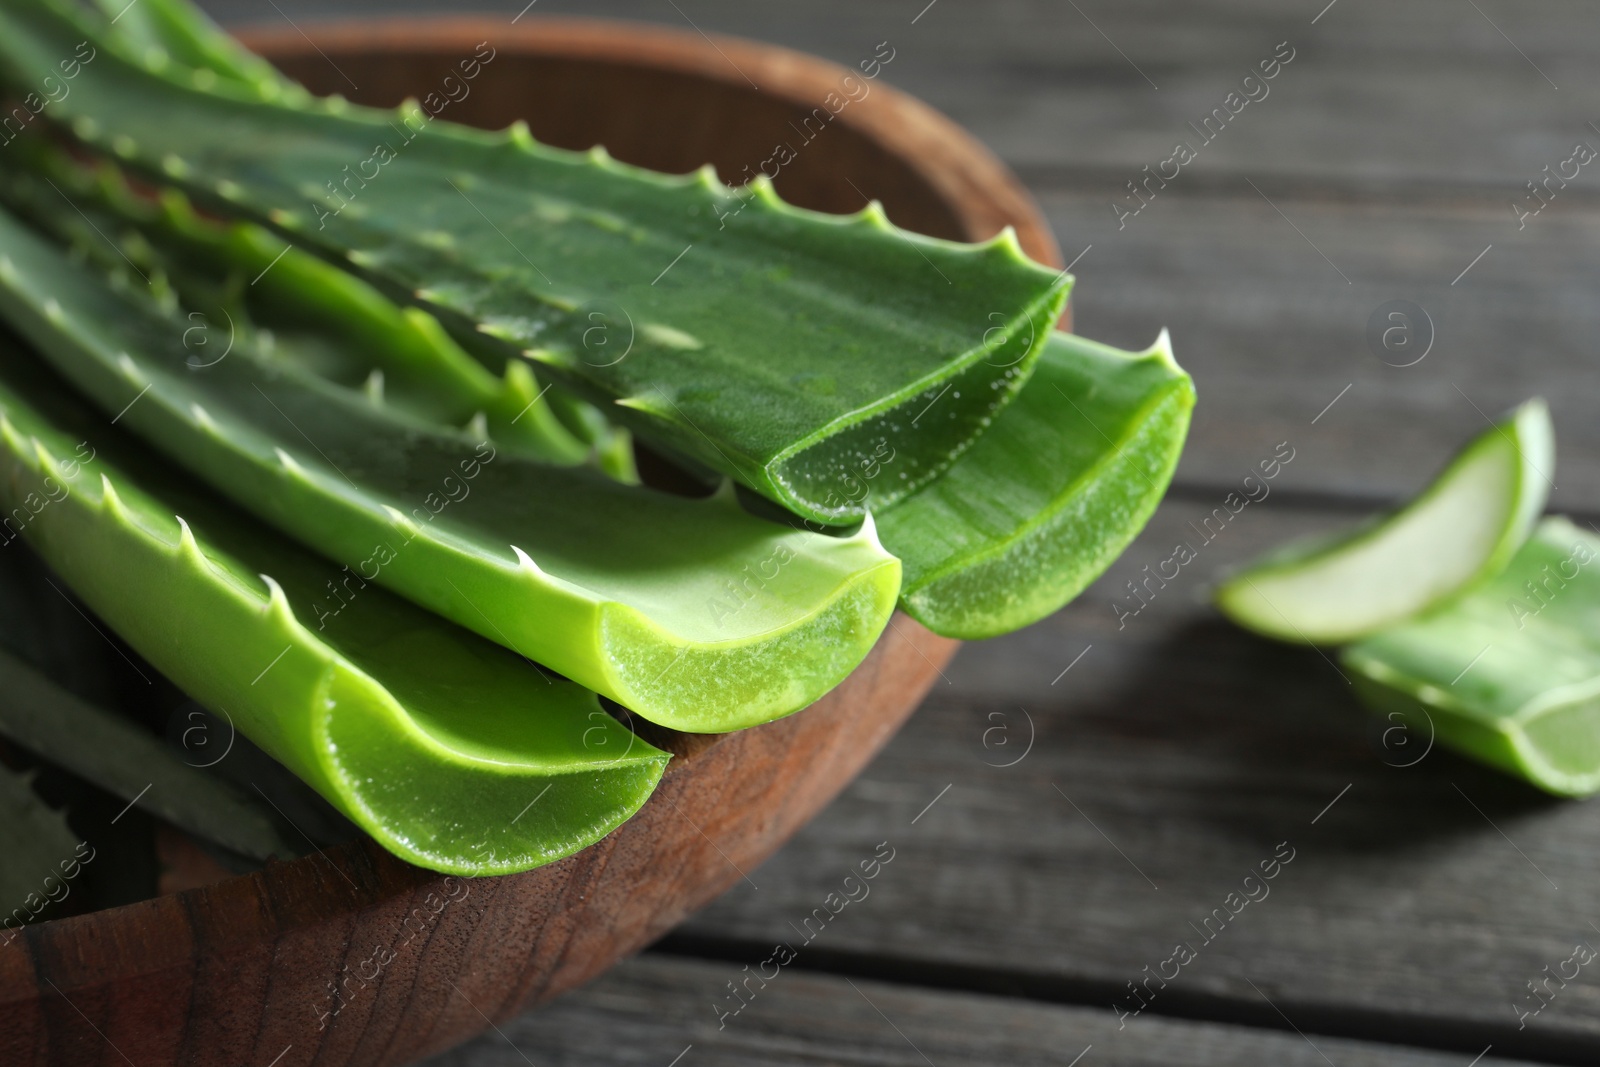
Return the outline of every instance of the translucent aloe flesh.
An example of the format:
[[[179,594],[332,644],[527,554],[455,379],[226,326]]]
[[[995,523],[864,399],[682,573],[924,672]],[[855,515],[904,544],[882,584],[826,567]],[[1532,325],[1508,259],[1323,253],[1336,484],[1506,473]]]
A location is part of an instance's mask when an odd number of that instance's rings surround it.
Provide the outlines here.
[[[0,9],[0,73],[20,85],[46,74],[48,58],[90,36],[103,51],[48,113],[84,140],[344,262],[396,293],[466,322],[533,359],[642,434],[731,477],[816,521],[844,521],[864,514],[838,492],[852,470],[886,444],[907,457],[879,494],[885,504],[936,478],[1019,388],[1066,297],[1070,278],[1026,260],[1009,231],[983,247],[964,246],[894,231],[876,206],[848,219],[805,212],[780,203],[766,181],[730,191],[708,171],[679,179],[623,166],[598,153],[574,154],[536,146],[521,126],[495,136],[436,121],[415,102],[391,113],[299,97],[266,80],[253,87],[149,53],[131,62],[79,15],[47,0],[13,0]],[[627,357],[593,355],[584,336],[599,323],[631,337]]]
[[[420,866],[472,876],[533,868],[581,849],[623,822],[648,798],[669,757],[633,736],[602,710],[594,694],[566,680],[549,678],[513,654],[372,587],[353,592],[337,615],[313,620],[310,608],[338,584],[353,590],[347,574],[176,485],[124,440],[108,439],[102,420],[68,402],[56,382],[42,381],[13,347],[0,363],[0,500],[27,540],[83,601],[151,663],[305,780],[388,849]]]
[[[908,612],[935,632],[966,639],[996,636],[1033,623],[1070,601],[1114,560],[1148,520],[1169,484],[1187,431],[1195,394],[1190,377],[1175,364],[1165,331],[1150,350],[1136,355],[1060,332],[1052,334],[1027,385],[984,434],[940,479],[879,515],[879,536],[904,565],[901,602]],[[875,480],[868,469],[860,473],[861,491],[870,495]],[[891,470],[894,460],[886,456],[878,467]]]
[[[1552,793],[1577,796],[1600,791],[1600,538],[1562,518],[1546,518],[1500,574],[1436,612],[1380,632],[1344,650],[1343,662],[1364,701],[1421,743],[1429,738],[1527,780]]]
[[[141,283],[115,293],[97,276],[0,211],[0,313],[111,416],[237,502],[348,567],[356,581],[382,584],[667,726],[716,732],[766,721],[806,706],[844,678],[868,652],[893,611],[901,564],[878,544],[871,521],[848,539],[792,529],[745,514],[728,494],[693,501],[614,482],[590,470],[562,468],[497,454],[491,445],[410,422],[358,393],[253,358],[241,342],[228,358],[196,370],[180,342],[183,323],[161,313]],[[306,610],[336,610],[337,602],[324,599]]]
[[[1468,444],[1418,497],[1396,512],[1341,535],[1291,545],[1230,576],[1215,592],[1218,608],[1242,626],[1281,640],[1309,643],[1339,643],[1353,640],[1432,608],[1501,570],[1522,544],[1545,506],[1554,459],[1553,433],[1545,403],[1532,399],[1504,416]]]

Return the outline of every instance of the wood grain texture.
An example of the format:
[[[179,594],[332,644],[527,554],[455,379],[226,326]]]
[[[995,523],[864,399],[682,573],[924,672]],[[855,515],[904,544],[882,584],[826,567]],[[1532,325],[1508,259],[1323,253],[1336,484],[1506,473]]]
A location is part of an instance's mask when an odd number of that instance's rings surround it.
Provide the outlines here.
[[[1178,484],[1219,488],[1235,481],[1279,440],[1305,446],[1301,459],[1284,472],[1282,487],[1368,499],[1399,500],[1417,492],[1457,448],[1509,407],[1538,394],[1549,400],[1558,436],[1552,507],[1590,512],[1600,505],[1600,376],[1594,373],[1600,306],[1588,293],[1600,264],[1600,203],[1556,202],[1520,236],[1507,211],[1449,199],[1354,196],[1341,199],[1295,199],[1264,178],[1257,183],[1270,205],[1240,177],[1229,188],[1175,189],[1160,195],[1119,233],[1099,194],[1070,191],[1041,192],[1040,198],[1071,259],[1092,244],[1077,266],[1074,301],[1079,332],[1115,344],[1141,348],[1165,325],[1171,329],[1177,358],[1195,377],[1199,398]],[[1397,367],[1379,360],[1366,341],[1367,320],[1383,303],[1398,299],[1414,301],[1431,317],[1435,334],[1432,350],[1414,366]],[[1492,250],[1451,284],[1491,244]]]
[[[868,843],[891,837],[900,853],[855,921],[832,928],[814,956],[847,973],[1135,1009],[1129,990],[1186,940],[1200,956],[1151,1000],[1151,1011],[1284,1027],[1278,1008],[1305,1030],[1429,1044],[1475,1054],[1492,1041],[1496,1052],[1579,1064],[1600,1060],[1600,976],[1590,966],[1523,1027],[1514,1005],[1537,1006],[1526,986],[1565,962],[1577,941],[1600,946],[1600,806],[1556,800],[1437,747],[1366,718],[1336,667],[1315,650],[1277,646],[1227,626],[1197,599],[1214,571],[1296,534],[1326,531],[1353,516],[1286,507],[1273,498],[1246,507],[1207,545],[1195,529],[1220,499],[1171,500],[1104,580],[1057,616],[1010,638],[965,646],[914,722],[834,805],[754,875],[761,892],[736,888],[674,936],[674,950],[718,954],[782,940]],[[1186,540],[1200,555],[1121,628],[1112,603],[1125,584]],[[1259,903],[1248,904],[1218,932],[1202,924],[1283,841],[1296,851]],[[910,823],[947,783],[942,800]]]
[[[741,966],[653,955],[624,963],[590,987],[541,1012],[529,1014],[419,1067],[524,1067],[529,1060],[543,1067],[666,1067],[681,1053],[680,1067],[741,1067],[756,1063],[778,1067],[810,1067],[819,1063],[868,1067],[992,1067],[1065,1067],[1081,1054],[1080,1067],[1242,1067],[1255,1064],[1288,1067],[1465,1067],[1461,1056],[1334,1038],[1265,1032],[1227,1025],[1151,1018],[1138,1019],[1119,1032],[1115,1016],[1104,1010],[1051,1006],[989,996],[928,991],[866,980],[784,971],[764,989],[752,982],[750,1005],[720,1029],[712,1005],[729,996],[725,984],[742,976]],[[1488,1055],[1476,1067],[1506,1067],[1514,1061]]]
[[[759,728],[714,737],[650,736],[676,754],[658,791],[636,817],[603,841],[566,860],[519,876],[451,880],[405,865],[364,840],[229,880],[124,907],[32,926],[0,948],[0,1063],[52,1065],[127,1062],[143,1067],[171,1064],[386,1065],[412,1061],[588,980],[742,879],[855,775],[909,715],[956,646],[898,615],[867,659],[841,686],[804,712]],[[498,54],[456,116],[499,126],[524,113],[553,71],[568,85],[588,80],[583,104],[544,112],[574,146],[605,139],[622,159],[679,170],[714,156],[727,131],[713,122],[689,138],[657,122],[621,121],[620,111],[688,121],[704,110],[755,145],[771,122],[802,113],[842,72],[789,53],[674,34],[532,21],[495,38]],[[904,224],[975,239],[1010,221],[1036,255],[1054,255],[1046,227],[1013,178],[950,123],[908,98],[883,89],[858,102],[848,118],[806,147],[807,168],[786,173],[789,194],[825,207],[841,195],[834,179],[851,173]],[[350,27],[257,42],[292,70],[310,54],[370,77],[376,95],[426,91],[482,38],[479,25],[466,22],[415,27]],[[762,93],[726,81],[711,58],[731,48],[764,82]],[[741,120],[740,99],[761,117]]]

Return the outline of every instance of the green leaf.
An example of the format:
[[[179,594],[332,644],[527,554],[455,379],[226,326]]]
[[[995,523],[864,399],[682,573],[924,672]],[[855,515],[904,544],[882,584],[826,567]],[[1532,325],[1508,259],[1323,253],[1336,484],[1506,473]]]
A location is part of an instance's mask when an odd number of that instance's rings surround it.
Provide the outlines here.
[[[1545,506],[1554,459],[1553,434],[1547,408],[1541,400],[1530,400],[1500,419],[1463,448],[1419,496],[1399,510],[1341,534],[1292,544],[1230,576],[1215,592],[1217,606],[1239,625],[1281,640],[1306,643],[1340,643],[1358,638],[1427,610],[1500,572],[1520,546]]]
[[[879,535],[885,547],[901,558],[904,569],[901,602],[907,611],[936,633],[967,639],[990,637],[1026,626],[1062,607],[1100,574],[1141,530],[1166,490],[1180,454],[1194,400],[1192,380],[1174,362],[1165,331],[1150,350],[1135,355],[1064,333],[1053,333],[1019,398],[1000,413],[986,433],[937,481],[879,515]],[[897,456],[889,453],[858,473],[859,491],[870,498],[880,477],[892,477]]]
[[[129,720],[83,701],[8,654],[0,651],[0,684],[7,696],[0,708],[0,733],[43,758],[189,832],[256,860],[297,856],[302,850],[283,838],[268,806],[255,798],[242,797],[222,781],[184,763],[159,740]]]
[[[187,322],[162,313],[141,282],[117,291],[0,211],[0,313],[107,413],[244,507],[348,567],[346,581],[380,583],[667,726],[694,731],[723,731],[766,721],[802,708],[838,683],[863,659],[888,621],[898,591],[900,562],[879,546],[870,520],[850,538],[796,530],[749,516],[725,493],[706,501],[621,485],[583,468],[559,468],[504,454],[463,434],[446,435],[319,378],[260,361],[241,339],[228,358],[195,370],[179,340]],[[326,595],[304,606],[319,617],[340,602]]]
[[[84,603],[154,666],[302,778],[383,846],[411,862],[449,873],[482,875],[524,870],[574,853],[621,824],[649,797],[669,757],[633,736],[602,710],[595,696],[573,683],[549,678],[514,655],[359,581],[185,488],[128,440],[116,437],[13,348],[0,360],[0,503],[14,519],[23,515],[22,534]],[[339,610],[312,621],[309,609],[332,592],[342,597]]]
[[[1341,657],[1363,700],[1421,748],[1430,738],[1555,794],[1577,796],[1600,791],[1600,538],[1560,517],[1545,519],[1501,573],[1438,611],[1380,632],[1346,649]]]
[[[618,164],[599,151],[578,155],[536,146],[522,125],[495,136],[434,119],[445,98],[431,96],[391,112],[355,107],[335,98],[308,103],[265,82],[252,89],[216,76],[167,62],[132,62],[78,16],[49,0],[14,0],[0,10],[0,71],[15,85],[33,84],[87,37],[100,52],[47,114],[86,142],[349,265],[400,298],[415,300],[531,358],[640,434],[730,476],[814,521],[844,522],[864,514],[859,504],[827,504],[852,469],[885,442],[907,459],[878,496],[886,504],[937,478],[1021,386],[1067,296],[1069,277],[1026,260],[1009,230],[983,246],[966,246],[894,230],[876,204],[852,217],[827,216],[785,206],[763,179],[740,191],[722,186],[709,170],[674,178]],[[627,358],[593,353],[584,341],[596,314],[631,329]],[[488,43],[462,61],[473,71],[494,59]]]

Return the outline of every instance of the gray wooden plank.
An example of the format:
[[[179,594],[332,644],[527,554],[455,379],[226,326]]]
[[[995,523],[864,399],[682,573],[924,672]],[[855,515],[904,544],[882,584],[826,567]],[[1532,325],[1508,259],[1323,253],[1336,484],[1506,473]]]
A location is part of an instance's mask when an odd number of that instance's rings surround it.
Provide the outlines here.
[[[1195,377],[1199,400],[1179,480],[1217,485],[1235,479],[1278,440],[1303,446],[1302,459],[1285,472],[1286,487],[1398,498],[1414,493],[1461,443],[1486,427],[1486,418],[1534,394],[1550,401],[1559,439],[1552,497],[1558,507],[1593,510],[1600,501],[1600,425],[1590,416],[1600,402],[1600,376],[1594,373],[1595,337],[1600,336],[1600,305],[1590,292],[1600,258],[1600,207],[1557,201],[1519,233],[1508,211],[1472,203],[1310,199],[1287,195],[1263,178],[1259,194],[1241,179],[1230,189],[1160,195],[1119,231],[1100,196],[1074,192],[1044,193],[1041,198],[1068,258],[1078,256],[1075,330],[1128,348],[1147,345],[1162,325],[1170,327],[1179,360]],[[1433,346],[1419,363],[1368,344],[1368,321],[1393,299],[1414,301],[1432,322]]]
[[[1600,28],[1584,0],[1543,0],[1533,5],[1484,0],[1477,7],[1446,0],[1391,4],[1376,0],[1341,0],[1312,25],[1327,0],[1231,0],[1179,5],[1158,0],[1085,0],[1075,5],[1034,1],[900,0],[863,4],[839,0],[754,4],[726,0],[541,0],[530,14],[571,13],[636,19],[781,43],[853,66],[879,40],[890,40],[898,51],[885,79],[924,98],[972,129],[1015,166],[1055,168],[1107,167],[1118,172],[1160,160],[1280,41],[1289,41],[1296,55],[1257,106],[1249,104],[1196,165],[1199,169],[1304,176],[1323,182],[1373,177],[1495,185],[1506,196],[1531,178],[1597,116],[1600,88],[1592,63],[1600,44]],[[219,17],[236,21],[306,20],[337,13],[438,12],[429,0],[282,0],[270,7],[253,0],[206,0]],[[480,0],[467,8],[512,17],[527,0]]]
[[[1462,1056],[1311,1035],[1148,1017],[1132,1021],[1122,1031],[1109,1011],[1037,1004],[980,995],[937,992],[802,972],[781,971],[763,987],[752,979],[747,1007],[721,1024],[713,1006],[744,973],[738,965],[648,955],[623,964],[586,989],[502,1025],[500,1029],[425,1062],[426,1067],[523,1067],[530,1062],[546,1067],[711,1067],[757,1063],[779,1067],[824,1064],[920,1067],[1005,1064],[1098,1067],[1169,1067],[1173,1064],[1300,1067],[1464,1067]],[[1503,1067],[1513,1061],[1486,1055],[1478,1067]]]
[[[1579,941],[1600,946],[1600,806],[1554,800],[1435,746],[1418,761],[1427,739],[1383,734],[1359,709],[1340,673],[1315,650],[1278,647],[1230,628],[1195,599],[1214,570],[1295,533],[1330,528],[1330,514],[1294,509],[1272,498],[1246,507],[1207,545],[1193,528],[1216,502],[1171,501],[1108,577],[1061,613],[1023,633],[965,648],[914,720],[853,786],[773,860],[687,925],[690,948],[732,940],[757,945],[804,936],[797,927],[882,840],[898,851],[861,903],[849,905],[805,949],[833,966],[1134,1008],[1128,989],[1188,941],[1200,955],[1159,993],[1151,1009],[1277,1024],[1265,998],[1307,1027],[1376,1038],[1420,1040],[1584,1063],[1600,1057],[1600,967],[1585,968],[1536,1016],[1518,1017],[1538,1004],[1525,984],[1561,967]],[[1121,630],[1112,602],[1125,581],[1169,556],[1182,539],[1200,554]],[[1296,853],[1261,899],[1217,931],[1204,922],[1284,840]]]

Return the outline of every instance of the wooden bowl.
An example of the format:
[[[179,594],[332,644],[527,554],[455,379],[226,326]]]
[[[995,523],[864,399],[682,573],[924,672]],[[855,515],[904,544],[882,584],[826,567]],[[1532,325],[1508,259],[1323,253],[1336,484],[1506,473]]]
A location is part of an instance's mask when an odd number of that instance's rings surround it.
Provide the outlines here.
[[[461,880],[410,867],[365,840],[153,900],[28,927],[0,951],[0,1064],[106,1064],[271,1067],[402,1064],[454,1045],[490,1025],[585,982],[658,936],[751,871],[843,788],[908,716],[957,647],[899,614],[864,664],[821,702],[785,720],[734,734],[659,738],[675,755],[657,792],[639,814],[605,840],[564,861],[522,875]],[[387,106],[435,91],[485,41],[495,54],[442,117],[497,129],[524,117],[540,140],[577,149],[601,142],[619,159],[673,172],[712,162],[729,181],[754,172],[786,141],[797,151],[775,181],[792,202],[829,211],[855,211],[870,195],[903,227],[950,238],[983,239],[1010,223],[1034,258],[1058,263],[1057,250],[1035,206],[1013,177],[980,145],[943,117],[878,80],[779,48],[628,24],[531,18],[508,20],[391,21],[265,30],[244,35],[249,43],[315,91]],[[814,113],[832,93],[851,100],[820,129]]]

